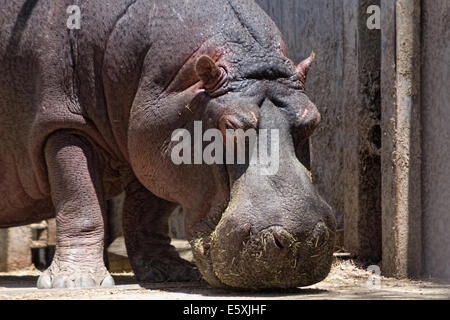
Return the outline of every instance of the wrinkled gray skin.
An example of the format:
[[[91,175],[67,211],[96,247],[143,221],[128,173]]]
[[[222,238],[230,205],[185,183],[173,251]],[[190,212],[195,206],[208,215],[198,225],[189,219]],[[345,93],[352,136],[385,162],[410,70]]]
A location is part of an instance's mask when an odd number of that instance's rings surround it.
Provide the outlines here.
[[[123,220],[127,249],[135,273],[139,281],[181,281],[197,278],[197,270],[181,260],[170,245],[167,235],[167,216],[178,202],[184,208],[187,233],[193,249],[199,271],[211,285],[241,288],[292,287],[308,285],[322,280],[330,270],[334,238],[335,222],[330,208],[314,190],[304,168],[297,159],[299,150],[320,120],[317,110],[305,94],[294,63],[287,58],[280,34],[272,21],[252,0],[141,0],[73,1],[82,8],[81,30],[68,30],[66,26],[67,15],[63,1],[39,0],[0,0],[0,210],[0,227],[9,227],[57,217],[57,246],[54,261],[38,280],[38,288],[108,286],[114,283],[104,264],[105,201],[125,190],[127,194]],[[280,170],[275,176],[261,176],[253,167],[230,165],[175,165],[170,161],[172,132],[179,127],[193,131],[193,120],[203,120],[203,128],[276,128],[280,130]],[[208,68],[197,61],[204,54],[219,66],[223,77],[216,87],[208,81]]]

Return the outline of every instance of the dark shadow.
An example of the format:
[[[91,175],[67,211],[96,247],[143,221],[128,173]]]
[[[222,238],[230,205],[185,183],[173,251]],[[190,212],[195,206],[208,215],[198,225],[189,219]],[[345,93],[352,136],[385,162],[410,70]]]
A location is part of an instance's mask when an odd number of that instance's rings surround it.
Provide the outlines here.
[[[328,293],[328,290],[305,288],[277,289],[252,290],[234,289],[226,289],[212,288],[204,282],[166,282],[164,283],[139,283],[140,286],[148,290],[159,290],[169,292],[173,292],[189,294],[199,294],[199,295],[212,297],[217,296],[227,296],[231,298],[243,296],[251,296],[255,298],[282,297],[296,295],[316,295]]]
[[[13,288],[19,289],[20,288],[35,288],[38,280],[39,276],[0,276],[0,287],[8,288],[12,289]]]
[[[136,284],[138,283],[134,275],[114,275],[113,273],[113,277],[116,285],[129,285]]]

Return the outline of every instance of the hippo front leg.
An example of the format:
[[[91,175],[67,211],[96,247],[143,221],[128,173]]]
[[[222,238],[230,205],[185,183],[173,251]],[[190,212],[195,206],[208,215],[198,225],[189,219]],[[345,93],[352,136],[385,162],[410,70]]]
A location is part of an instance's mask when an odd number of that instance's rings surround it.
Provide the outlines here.
[[[105,266],[103,257],[104,241],[104,200],[102,194],[102,183],[96,156],[91,144],[84,138],[68,133],[60,132],[50,137],[46,145],[45,154],[53,203],[56,211],[57,238],[56,251],[51,265],[40,277],[37,284],[38,288],[56,288],[79,287],[108,286],[114,285],[114,281]]]
[[[155,196],[141,185],[138,181],[134,181],[126,188],[126,196],[123,213],[123,226],[126,246],[131,265],[138,281],[151,283],[168,281],[175,282],[198,280],[200,279],[200,274],[193,265],[179,256],[175,249],[170,243],[170,239],[168,235],[168,218],[175,208],[176,204],[164,200]]]

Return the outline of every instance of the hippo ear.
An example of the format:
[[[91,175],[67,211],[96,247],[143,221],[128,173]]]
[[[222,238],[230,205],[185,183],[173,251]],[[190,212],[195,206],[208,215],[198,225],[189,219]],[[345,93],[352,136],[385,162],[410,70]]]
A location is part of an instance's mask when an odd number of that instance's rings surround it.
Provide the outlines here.
[[[195,68],[197,74],[199,78],[203,83],[205,89],[210,90],[214,89],[219,83],[223,77],[223,71],[216,63],[213,59],[206,55],[202,55],[197,61]]]
[[[313,62],[315,59],[315,52],[313,51],[309,57],[301,62],[300,62],[296,68],[296,70],[301,82],[305,85],[306,81],[307,75]]]

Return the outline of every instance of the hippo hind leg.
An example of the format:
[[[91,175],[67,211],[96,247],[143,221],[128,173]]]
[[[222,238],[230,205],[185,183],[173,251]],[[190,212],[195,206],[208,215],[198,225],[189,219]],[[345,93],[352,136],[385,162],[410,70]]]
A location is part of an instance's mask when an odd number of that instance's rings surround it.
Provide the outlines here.
[[[200,279],[200,274],[194,265],[180,257],[173,246],[170,243],[170,239],[168,235],[168,219],[171,212],[175,209],[176,204],[166,201],[155,196],[141,185],[138,181],[134,181],[127,187],[126,196],[123,213],[123,227],[128,255],[135,274],[138,281],[151,283],[168,281],[173,282],[195,281]]]
[[[37,284],[40,289],[57,288],[108,286],[114,286],[114,281],[105,266],[103,258],[104,240],[104,202],[102,194],[101,172],[92,146],[86,139],[67,132],[59,132],[52,135],[46,143],[45,152],[52,199],[56,212],[57,235],[56,252],[51,265],[40,277]]]

